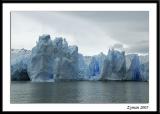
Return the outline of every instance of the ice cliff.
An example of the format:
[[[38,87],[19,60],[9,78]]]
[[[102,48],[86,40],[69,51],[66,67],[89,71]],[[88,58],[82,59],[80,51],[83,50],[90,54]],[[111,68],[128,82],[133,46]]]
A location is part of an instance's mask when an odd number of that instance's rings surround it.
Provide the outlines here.
[[[130,80],[141,81],[145,81],[149,80],[149,63],[148,56],[139,56],[136,54],[131,54],[126,56],[127,60],[127,64],[126,62],[127,67],[127,71],[126,73],[125,80]]]
[[[101,78],[101,74],[103,66],[104,61],[106,57],[106,55],[102,53],[99,54],[94,56],[84,56],[81,54],[80,53],[78,59],[79,57],[78,65],[79,63],[79,78],[80,76],[82,80],[99,80]]]
[[[112,49],[111,51],[109,48],[108,54],[104,62],[103,66],[102,77],[101,79],[104,80],[123,80],[125,76],[126,70],[126,63],[125,56],[125,52],[120,52],[116,50]]]
[[[70,46],[65,39],[61,37],[55,37],[52,41],[50,35],[45,34],[41,36],[40,35],[35,47],[33,47],[31,51],[23,49],[19,50],[13,49],[11,51],[11,80],[30,80],[34,82],[49,82],[47,81],[53,82],[59,80],[124,80],[145,81],[149,81],[149,62],[148,55],[142,56],[135,54],[125,54],[125,52],[112,49],[109,49],[108,54],[106,55],[102,53],[92,56],[83,56],[83,54],[78,53],[78,46]]]
[[[28,74],[32,81],[46,81],[65,80],[73,80],[78,78],[78,47],[76,46],[68,46],[68,44],[65,39],[61,38],[56,38],[52,41],[50,37],[50,35],[43,35],[39,37],[39,40],[36,45],[32,50],[31,56],[31,60],[28,66]]]
[[[27,81],[25,80],[30,80],[29,76],[28,75],[27,68],[29,60],[30,62],[30,57],[31,51],[23,49],[12,49],[11,52],[11,80],[16,80],[14,81],[22,80]]]

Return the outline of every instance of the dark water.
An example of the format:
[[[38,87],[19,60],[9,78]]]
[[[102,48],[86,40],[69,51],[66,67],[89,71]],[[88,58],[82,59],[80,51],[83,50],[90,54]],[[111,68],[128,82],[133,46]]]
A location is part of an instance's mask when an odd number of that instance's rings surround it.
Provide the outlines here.
[[[12,82],[11,85],[11,103],[148,103],[149,99],[149,83],[147,82],[134,82],[130,81],[126,82],[116,81],[69,81],[71,82],[67,82],[43,83],[21,82]]]

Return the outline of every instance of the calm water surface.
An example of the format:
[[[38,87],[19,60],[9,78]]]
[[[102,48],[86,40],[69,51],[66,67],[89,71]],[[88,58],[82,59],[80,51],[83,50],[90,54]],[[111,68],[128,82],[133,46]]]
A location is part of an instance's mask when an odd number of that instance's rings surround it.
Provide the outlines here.
[[[44,83],[36,83],[24,81],[25,82],[21,82],[13,81],[15,82],[11,82],[11,103],[148,103],[149,99],[149,83],[147,82],[134,82],[130,81],[126,82],[116,81],[76,81],[60,82],[50,83],[52,82]]]

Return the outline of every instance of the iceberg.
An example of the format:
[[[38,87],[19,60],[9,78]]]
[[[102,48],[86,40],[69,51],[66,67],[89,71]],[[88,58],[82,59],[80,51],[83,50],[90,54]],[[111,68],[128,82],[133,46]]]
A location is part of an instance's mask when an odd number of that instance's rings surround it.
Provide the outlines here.
[[[21,50],[17,49],[12,49],[11,52],[11,80],[16,81],[25,81],[30,80],[30,79],[28,75],[27,69],[28,63],[30,60],[30,54],[31,54],[30,50],[20,49]]]
[[[132,58],[131,64],[126,74],[127,76],[127,80],[135,80],[136,81],[141,80],[141,76],[140,65],[140,61],[138,55],[134,55],[133,60]]]
[[[123,50],[122,52],[112,49],[110,50],[109,48],[108,54],[104,62],[103,66],[103,70],[101,76],[102,74],[101,80],[123,80],[125,76],[126,68],[125,53]]]
[[[141,70],[142,80],[144,81],[148,81],[149,79],[149,55],[148,54],[146,55],[141,55],[139,56],[141,64]]]
[[[129,80],[140,81],[148,81],[149,77],[149,64],[148,55],[144,57],[145,56],[140,56],[137,54],[129,54],[131,55],[127,55],[127,70],[125,80]]]
[[[148,81],[149,79],[149,62],[142,64],[141,65],[141,71],[142,79],[141,77],[142,81]]]
[[[100,74],[100,67],[98,61],[94,58],[96,57],[93,57],[90,64],[89,65],[89,70],[90,74],[88,75],[92,76],[96,76]]]
[[[75,45],[69,46],[65,38],[60,37],[56,37],[52,40],[49,34],[41,35],[36,43],[35,47],[33,47],[31,51],[23,49],[11,49],[11,80],[30,80],[33,82],[53,82],[59,80],[122,80],[145,81],[149,80],[149,55],[127,54],[125,56],[125,52],[112,49],[109,49],[107,56],[101,52],[100,54],[91,56],[84,56],[80,53],[78,53],[78,47]]]
[[[31,60],[28,66],[28,73],[31,80],[35,82],[38,81],[52,81],[50,82],[57,80],[68,80],[77,79],[78,69],[78,64],[77,60],[78,56],[78,47],[76,46],[68,46],[68,44],[65,39],[64,39],[60,37],[56,38],[52,41],[50,37],[50,35],[45,35],[40,36],[36,46],[32,49],[31,58]]]
[[[88,65],[87,58],[81,54],[79,54],[78,57],[78,74],[79,80],[87,80],[89,79],[88,75],[89,77],[89,69]]]
[[[106,55],[105,57],[105,54],[101,53],[100,54],[93,56],[84,56],[81,54],[79,54],[78,62],[79,68],[79,77],[81,77],[81,80],[99,80],[101,76],[102,69],[103,63],[105,59]]]
[[[90,80],[99,80],[101,77],[103,65],[105,58],[106,60],[106,55],[102,53],[99,54],[94,56],[93,56],[90,62],[89,67],[89,76]]]
[[[52,52],[53,54],[53,47],[52,42],[49,35],[43,35],[39,37],[39,40],[34,48],[32,48],[31,59],[30,63],[29,61],[28,69],[28,73],[31,80],[32,81],[47,81],[54,80],[54,76],[53,72],[54,61],[52,61],[53,56]]]

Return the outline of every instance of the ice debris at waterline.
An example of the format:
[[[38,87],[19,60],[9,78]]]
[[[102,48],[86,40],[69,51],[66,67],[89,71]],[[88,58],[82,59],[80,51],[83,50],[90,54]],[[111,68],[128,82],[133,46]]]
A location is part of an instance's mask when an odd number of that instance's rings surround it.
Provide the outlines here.
[[[144,56],[141,56],[137,54],[125,54],[125,52],[112,49],[109,49],[107,56],[101,52],[100,54],[92,56],[84,56],[78,52],[78,46],[69,46],[66,40],[60,37],[54,38],[54,40],[51,40],[50,35],[44,35],[40,36],[38,41],[35,47],[33,47],[31,51],[23,49],[11,49],[11,80],[30,80],[34,82],[53,82],[57,80],[124,80],[145,81],[149,81],[149,62],[148,55]]]

